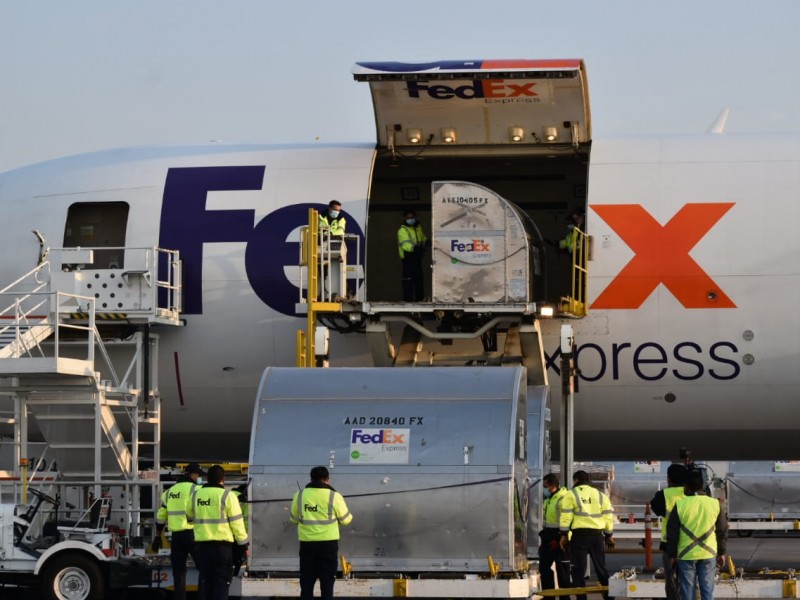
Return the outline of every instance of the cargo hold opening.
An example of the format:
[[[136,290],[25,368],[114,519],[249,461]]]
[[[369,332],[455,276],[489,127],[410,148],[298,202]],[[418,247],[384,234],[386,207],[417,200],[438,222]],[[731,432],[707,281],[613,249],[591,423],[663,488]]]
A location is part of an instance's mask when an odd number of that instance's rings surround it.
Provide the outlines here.
[[[484,186],[513,203],[532,219],[541,237],[531,242],[539,248],[541,274],[534,278],[533,298],[538,302],[556,303],[571,291],[571,255],[557,250],[558,241],[566,237],[568,220],[573,208],[585,209],[586,201],[589,145],[577,151],[572,147],[556,149],[545,155],[534,153],[497,156],[490,148],[482,155],[473,150],[464,155],[439,155],[411,157],[379,153],[375,161],[368,208],[366,244],[368,261],[366,266],[367,300],[371,302],[402,302],[401,265],[397,250],[397,230],[402,224],[404,210],[414,210],[427,236],[431,238],[431,185],[433,181],[466,181]],[[432,269],[424,268],[426,297],[431,295]],[[430,266],[432,256],[430,248],[424,254],[423,265]]]
[[[366,228],[366,300],[374,304],[403,302],[402,269],[397,237],[406,210],[413,210],[432,245],[423,254],[424,303],[476,302],[490,304],[517,302],[553,305],[560,314],[585,315],[586,259],[591,240],[582,240],[581,253],[559,249],[559,241],[566,240],[573,210],[586,211],[591,125],[585,63],[578,59],[529,60],[444,61],[420,64],[394,63],[358,63],[353,70],[355,80],[369,83],[375,114],[377,144],[368,200]],[[575,298],[580,287],[580,310],[562,310],[565,298]],[[484,205],[462,211],[470,217],[461,217],[461,202],[477,201]],[[445,297],[437,292],[443,287],[458,287],[464,282],[463,288]],[[487,252],[480,258],[465,254],[479,244]],[[519,243],[525,246],[527,259],[519,263]],[[471,235],[489,237],[469,245]],[[454,192],[473,190],[480,198]],[[515,277],[527,271],[527,282]],[[458,218],[463,224],[451,225]]]

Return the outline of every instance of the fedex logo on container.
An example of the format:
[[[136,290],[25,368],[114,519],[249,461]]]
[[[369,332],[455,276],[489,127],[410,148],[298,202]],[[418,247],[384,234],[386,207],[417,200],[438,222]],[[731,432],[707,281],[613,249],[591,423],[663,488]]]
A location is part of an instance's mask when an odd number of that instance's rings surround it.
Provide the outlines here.
[[[421,93],[425,92],[430,98],[447,100],[456,97],[461,99],[522,98],[531,98],[539,95],[533,89],[537,82],[519,82],[513,83],[500,79],[486,79],[484,80],[475,80],[470,84],[453,87],[438,83],[433,85],[423,81],[407,81],[407,90],[410,98],[420,98]]]
[[[451,241],[451,252],[490,252],[490,244],[482,239],[475,239],[465,243],[453,238]]]
[[[369,429],[371,430],[353,429],[351,437],[351,444],[359,443],[364,444],[402,444],[406,443],[406,434],[408,430],[401,430],[401,433],[395,433],[392,429],[379,430]]]

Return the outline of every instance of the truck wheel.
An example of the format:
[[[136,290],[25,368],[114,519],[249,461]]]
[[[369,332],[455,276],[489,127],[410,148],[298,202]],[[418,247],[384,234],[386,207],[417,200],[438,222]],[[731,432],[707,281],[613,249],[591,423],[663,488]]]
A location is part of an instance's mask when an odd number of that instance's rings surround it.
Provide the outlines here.
[[[44,571],[42,585],[43,596],[47,600],[103,600],[105,589],[105,579],[98,563],[90,557],[76,554],[71,554],[56,557],[48,564]]]

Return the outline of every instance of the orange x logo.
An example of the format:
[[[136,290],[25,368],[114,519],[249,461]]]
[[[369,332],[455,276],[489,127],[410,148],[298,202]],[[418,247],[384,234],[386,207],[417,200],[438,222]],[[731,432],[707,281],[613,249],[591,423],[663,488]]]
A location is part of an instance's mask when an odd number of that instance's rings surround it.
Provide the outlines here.
[[[685,308],[736,308],[733,302],[688,254],[693,248],[735,203],[697,203],[684,205],[663,228],[641,205],[599,205],[591,207],[627,244],[636,254],[592,304],[590,308],[609,309],[638,309],[661,282]]]

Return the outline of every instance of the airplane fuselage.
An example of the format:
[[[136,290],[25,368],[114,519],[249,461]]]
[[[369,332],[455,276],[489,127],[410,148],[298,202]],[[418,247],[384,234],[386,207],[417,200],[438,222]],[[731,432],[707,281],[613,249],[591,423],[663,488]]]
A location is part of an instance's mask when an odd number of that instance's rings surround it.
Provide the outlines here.
[[[588,281],[589,315],[571,322],[576,332],[579,389],[575,399],[577,460],[671,458],[682,445],[707,458],[792,458],[796,452],[792,412],[800,383],[798,317],[800,239],[795,233],[800,207],[800,136],[707,136],[594,140],[573,193],[588,204],[587,227],[593,241]],[[0,174],[0,201],[5,252],[0,259],[0,287],[35,266],[39,245],[31,230],[39,230],[51,247],[79,245],[81,232],[68,223],[75,205],[125,206],[124,247],[159,246],[180,251],[184,266],[184,327],[160,329],[159,381],[163,404],[164,456],[179,458],[246,459],[255,390],[265,366],[292,366],[295,361],[295,333],[304,323],[294,311],[298,297],[299,227],[306,222],[308,207],[323,208],[332,197],[342,202],[350,232],[366,236],[367,298],[399,295],[399,268],[394,237],[404,205],[378,197],[388,190],[404,189],[418,178],[422,189],[436,174],[408,174],[393,184],[388,166],[382,170],[374,147],[366,145],[287,147],[210,145],[202,147],[128,149],[57,160]],[[332,366],[365,366],[370,360],[363,335],[334,335],[331,356]],[[571,199],[528,207],[546,238],[559,239]],[[559,319],[542,321],[548,374],[553,384],[560,377]],[[460,172],[457,163],[441,164],[466,182],[474,175],[489,187],[500,163]],[[505,195],[523,199],[527,182],[515,183],[517,175],[497,178]],[[97,246],[117,246],[102,239],[100,222],[90,231],[91,218],[83,217],[79,227]],[[551,253],[547,269],[568,268],[564,257]],[[558,385],[552,389],[553,423],[557,423]],[[549,201],[546,184],[536,184],[535,195]],[[416,207],[425,201],[425,194],[410,201]],[[581,171],[571,162],[564,171]]]

